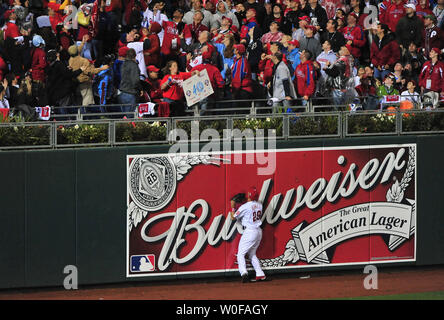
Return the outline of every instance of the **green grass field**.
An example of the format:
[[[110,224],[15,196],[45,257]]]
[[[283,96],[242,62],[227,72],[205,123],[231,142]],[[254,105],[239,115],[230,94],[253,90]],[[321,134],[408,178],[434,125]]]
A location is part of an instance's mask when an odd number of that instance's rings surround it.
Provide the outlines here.
[[[333,299],[336,300],[444,300],[444,291],[439,291],[435,292],[414,293],[394,295],[374,296],[353,297],[351,298],[343,298]]]

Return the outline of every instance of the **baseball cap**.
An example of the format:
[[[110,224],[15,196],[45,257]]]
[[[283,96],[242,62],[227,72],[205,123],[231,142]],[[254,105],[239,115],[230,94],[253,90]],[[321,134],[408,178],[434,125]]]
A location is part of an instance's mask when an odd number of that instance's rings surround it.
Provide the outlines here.
[[[118,49],[118,55],[122,57],[125,57],[127,52],[130,49],[126,46],[124,46]]]
[[[253,11],[254,13],[255,14],[256,14],[256,10],[254,8],[250,8],[246,11]]]
[[[241,55],[245,53],[246,50],[244,45],[242,44],[237,44],[232,47],[237,50]]]
[[[424,16],[424,19],[429,19],[435,22],[436,24],[437,20],[437,19],[435,15],[434,14],[431,14]]]
[[[300,47],[298,46],[300,45],[298,40],[292,40],[287,43],[290,44],[296,47]]]
[[[53,2],[49,2],[48,4],[48,8],[53,9],[51,10],[58,11],[60,8],[61,4],[60,4]]]
[[[416,6],[412,3],[408,3],[403,6],[406,8],[410,8],[414,10],[415,12],[416,10]]]
[[[229,21],[229,22],[231,26],[233,22],[232,19],[226,16],[223,16],[222,19],[225,19]]]
[[[147,68],[147,71],[150,72],[158,72],[161,70],[153,65],[149,65]],[[125,54],[126,56],[126,53]]]
[[[248,191],[247,197],[252,200],[257,200],[258,198],[258,193],[256,187],[250,187]]]
[[[353,16],[351,17],[355,18],[355,20],[358,20],[358,16],[353,12],[351,13],[349,13],[348,16]]]
[[[15,11],[13,10],[7,10],[4,14],[4,18],[5,20],[9,20],[10,15]]]
[[[306,25],[306,29],[310,29],[314,32],[312,33],[315,33],[317,32],[317,28],[316,27],[312,25],[308,25],[307,27]]]
[[[303,20],[309,23],[311,22],[311,18],[308,16],[303,16],[298,18],[300,19],[298,20]]]
[[[430,50],[433,51],[439,55],[441,52],[441,50],[439,48],[435,47]]]
[[[395,75],[391,72],[387,74],[384,78],[385,81],[388,77],[389,78],[393,80],[397,79],[396,78]]]
[[[34,35],[33,40],[32,38],[32,42],[33,46],[38,47],[41,45],[45,45],[45,42],[43,38],[39,35]]]

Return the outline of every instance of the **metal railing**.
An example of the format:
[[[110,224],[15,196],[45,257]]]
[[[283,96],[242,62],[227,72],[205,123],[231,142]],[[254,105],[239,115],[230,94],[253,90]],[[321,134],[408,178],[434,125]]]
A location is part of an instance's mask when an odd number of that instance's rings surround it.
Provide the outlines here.
[[[435,134],[444,133],[444,109],[434,109],[428,110],[358,111],[311,112],[271,114],[253,114],[241,115],[237,114],[194,117],[123,119],[111,119],[23,122],[0,123],[0,149],[4,150],[13,149],[49,149],[83,147],[104,146],[114,147],[123,145],[144,144],[171,144],[179,142],[222,140],[228,140],[233,141],[240,138],[233,133],[237,128],[240,132],[250,128],[254,133],[258,128],[280,140],[315,138],[347,138],[369,136],[425,134]],[[213,129],[212,133],[217,133],[216,137],[202,135],[205,129]],[[185,135],[185,139],[176,134],[179,128]]]

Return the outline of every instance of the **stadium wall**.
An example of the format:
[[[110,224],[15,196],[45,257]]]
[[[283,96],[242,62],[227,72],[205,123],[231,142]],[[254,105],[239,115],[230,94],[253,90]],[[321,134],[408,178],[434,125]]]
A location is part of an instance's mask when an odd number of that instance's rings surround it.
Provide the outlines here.
[[[142,280],[126,278],[126,187],[126,156],[133,154],[168,153],[168,146],[132,146],[127,147],[34,151],[0,151],[0,166],[3,170],[0,182],[1,205],[0,214],[0,289],[61,286],[66,275],[63,271],[66,265],[75,265],[78,269],[79,285],[118,283]],[[417,143],[417,233],[416,262],[404,264],[422,266],[444,264],[444,199],[443,195],[444,177],[440,167],[444,164],[444,135],[428,135],[427,136],[373,137],[342,139],[324,139],[281,141],[277,142],[277,148],[329,147]],[[162,276],[147,281],[192,277],[192,275]],[[352,266],[341,266],[332,269],[357,269]],[[199,277],[212,277],[212,274],[200,274]]]

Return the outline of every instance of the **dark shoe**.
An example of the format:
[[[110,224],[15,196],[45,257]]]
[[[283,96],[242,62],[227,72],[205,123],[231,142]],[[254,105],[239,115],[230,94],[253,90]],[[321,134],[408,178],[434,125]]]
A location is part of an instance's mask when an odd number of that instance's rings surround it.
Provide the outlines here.
[[[243,274],[242,277],[242,283],[246,283],[249,282],[249,277],[247,273],[245,274]]]

